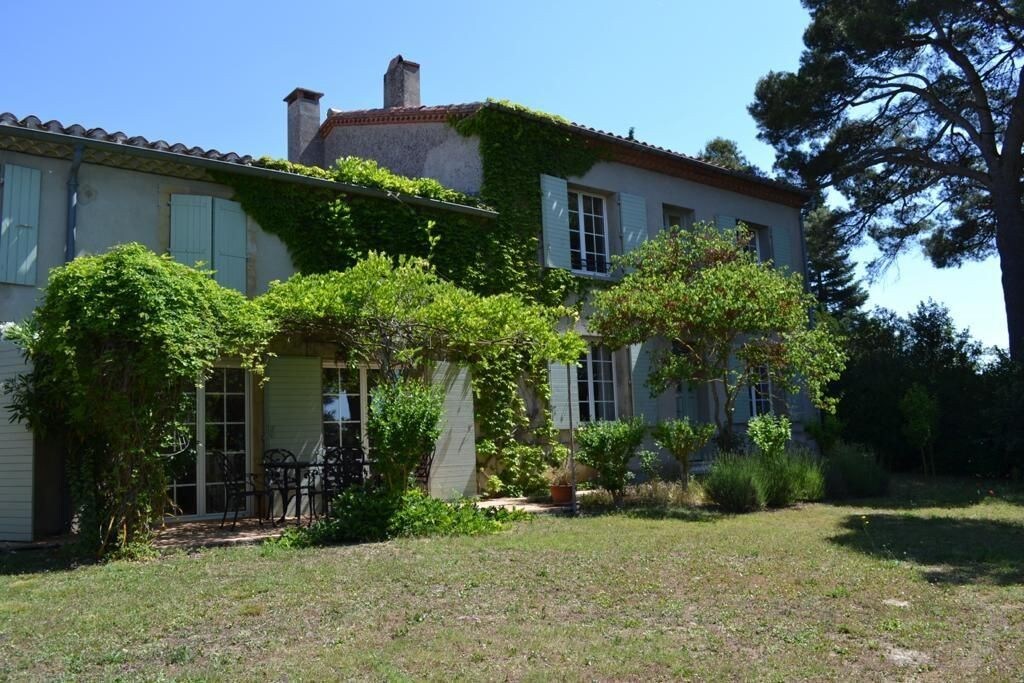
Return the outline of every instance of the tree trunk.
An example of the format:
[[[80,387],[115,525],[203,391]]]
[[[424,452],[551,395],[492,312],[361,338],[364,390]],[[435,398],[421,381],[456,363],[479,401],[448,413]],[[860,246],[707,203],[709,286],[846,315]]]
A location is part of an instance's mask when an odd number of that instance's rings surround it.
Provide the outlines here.
[[[1010,189],[1000,192],[993,192],[993,207],[996,218],[996,245],[1000,260],[1002,284],[1008,331],[1010,357],[1016,361],[1024,361],[1024,211],[1021,206],[1021,191],[1019,182],[1009,182]]]

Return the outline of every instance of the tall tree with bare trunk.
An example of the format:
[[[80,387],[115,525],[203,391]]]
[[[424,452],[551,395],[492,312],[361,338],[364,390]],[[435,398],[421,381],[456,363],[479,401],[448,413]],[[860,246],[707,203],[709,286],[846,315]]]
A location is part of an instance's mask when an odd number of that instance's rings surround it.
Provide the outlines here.
[[[1024,209],[1022,205],[1022,173],[1024,169],[1024,1],[1010,0],[802,0],[811,15],[798,72],[771,72],[759,81],[750,111],[759,125],[760,137],[775,147],[779,170],[800,175],[812,189],[834,188],[850,202],[843,228],[848,239],[873,237],[883,254],[873,266],[881,267],[917,242],[938,268],[999,254],[1011,358],[1024,361]]]

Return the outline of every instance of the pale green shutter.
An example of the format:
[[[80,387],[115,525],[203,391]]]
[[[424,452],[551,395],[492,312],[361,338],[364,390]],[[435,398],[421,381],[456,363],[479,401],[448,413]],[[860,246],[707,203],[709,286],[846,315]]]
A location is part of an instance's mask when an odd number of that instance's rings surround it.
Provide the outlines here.
[[[321,360],[316,357],[292,357],[284,356],[271,358],[266,367],[266,382],[264,390],[265,436],[264,445],[265,449],[282,448],[287,449],[299,456],[311,456],[320,450],[322,439],[322,411]]]
[[[738,389],[735,401],[733,418],[733,422],[745,424],[750,418],[750,388],[748,384],[744,383]],[[741,372],[741,362],[734,356],[730,356],[729,363],[729,368],[737,372]]]
[[[441,433],[437,441],[429,479],[430,495],[446,498],[476,495],[476,465],[474,408],[472,387],[468,371],[455,365],[441,362],[435,367],[432,376],[432,383],[444,388],[444,413]]]
[[[652,425],[657,423],[660,418],[658,407],[658,398],[652,396],[647,381],[652,365],[651,352],[658,348],[657,340],[648,340],[640,344],[634,344],[630,346],[631,377],[633,400],[633,416],[643,417],[644,424]]]
[[[170,252],[175,261],[192,267],[198,262],[203,262],[206,268],[212,268],[212,198],[207,196],[187,195],[171,195],[171,219]]]
[[[580,424],[579,395],[577,381],[577,369],[574,364],[569,366],[568,371],[566,364],[554,363],[549,363],[549,380],[551,395],[550,402],[553,424],[558,429],[570,429],[570,409],[571,411],[571,426],[576,427]]]
[[[247,290],[246,263],[247,247],[246,216],[238,202],[215,198],[213,202],[213,267],[216,271],[215,280],[223,286],[234,289],[244,294]]]
[[[646,201],[644,197],[623,193],[619,193],[620,221],[622,240],[622,252],[627,253],[641,245],[648,237],[648,230]]]
[[[41,172],[37,169],[7,164],[3,168],[2,214],[0,218],[0,282],[28,285],[36,285],[41,178]]]
[[[699,401],[696,388],[688,382],[684,382],[679,389],[677,408],[677,417],[681,418],[687,417],[692,421],[699,421]]]
[[[568,197],[567,183],[565,179],[541,174],[540,178],[542,201],[542,213],[544,265],[554,268],[571,269],[569,230]]]
[[[781,226],[775,226],[771,228],[772,242],[772,257],[776,268],[785,268],[791,270],[800,270],[794,268],[791,245],[790,235],[786,228]]]
[[[736,218],[728,216],[720,215],[716,217],[716,226],[721,231],[730,230],[735,228],[737,223]]]

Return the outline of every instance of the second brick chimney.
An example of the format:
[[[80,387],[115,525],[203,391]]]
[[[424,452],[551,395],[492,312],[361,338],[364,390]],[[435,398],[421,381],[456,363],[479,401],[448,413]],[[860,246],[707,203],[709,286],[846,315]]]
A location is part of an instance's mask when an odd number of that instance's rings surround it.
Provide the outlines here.
[[[403,107],[420,107],[420,64],[405,60],[401,55],[397,55],[390,62],[384,77],[384,108]]]

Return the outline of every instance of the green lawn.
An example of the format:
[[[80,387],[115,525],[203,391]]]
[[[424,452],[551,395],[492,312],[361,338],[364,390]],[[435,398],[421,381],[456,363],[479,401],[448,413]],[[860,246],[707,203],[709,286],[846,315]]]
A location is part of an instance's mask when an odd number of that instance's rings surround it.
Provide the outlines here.
[[[254,547],[172,555],[155,561],[66,568],[32,566],[50,561],[36,553],[0,557],[0,679],[114,678],[327,680],[336,678],[379,679],[645,680],[708,679],[1018,679],[1024,671],[1024,498],[1019,490],[953,481],[938,487],[901,482],[902,498],[854,505],[818,505],[732,518],[696,510],[669,517],[638,513],[532,521],[497,536],[403,541],[326,549],[270,552]]]

